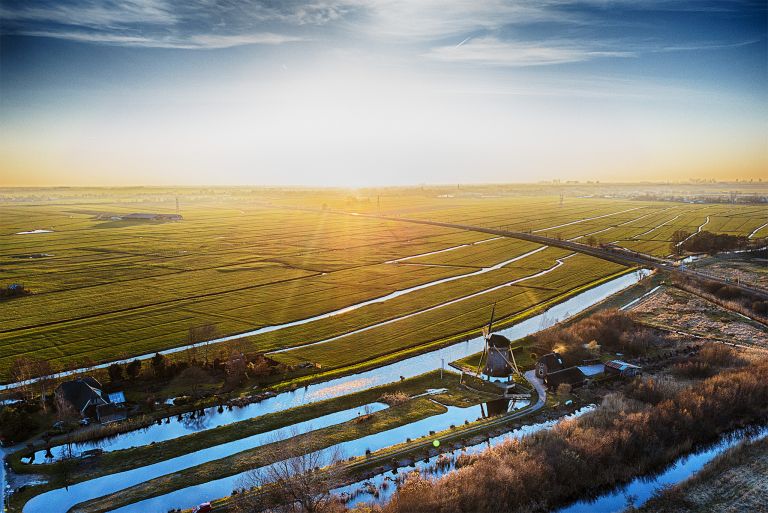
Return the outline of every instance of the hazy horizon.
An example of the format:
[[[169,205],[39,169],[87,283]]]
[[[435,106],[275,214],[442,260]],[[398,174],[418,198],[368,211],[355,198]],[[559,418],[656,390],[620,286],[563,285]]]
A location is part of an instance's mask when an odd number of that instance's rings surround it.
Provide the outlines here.
[[[759,180],[768,170],[768,8],[764,2],[740,1],[671,2],[656,0],[638,5],[623,0],[537,3],[492,1],[406,2],[395,0],[294,0],[278,3],[255,1],[215,6],[205,2],[68,0],[21,2],[4,0],[0,8],[0,186],[266,185],[354,187],[470,183],[535,183],[543,180],[621,182],[684,182],[691,179]]]

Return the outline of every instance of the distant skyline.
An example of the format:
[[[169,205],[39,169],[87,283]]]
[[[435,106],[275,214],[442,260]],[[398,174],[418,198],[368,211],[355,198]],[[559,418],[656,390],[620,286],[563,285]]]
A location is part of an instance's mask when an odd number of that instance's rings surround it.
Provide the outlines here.
[[[595,180],[606,182],[680,181],[692,178],[747,179],[768,178],[768,4],[764,1],[607,0],[565,1],[378,0],[190,1],[0,0],[0,186],[71,185],[169,185],[176,184],[349,186]]]

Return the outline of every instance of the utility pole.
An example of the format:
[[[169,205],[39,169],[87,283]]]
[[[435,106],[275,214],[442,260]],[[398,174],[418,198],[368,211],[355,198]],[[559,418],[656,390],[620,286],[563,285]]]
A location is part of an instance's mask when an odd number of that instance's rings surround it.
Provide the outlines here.
[[[176,205],[176,213],[179,214],[180,210],[179,204],[179,200],[178,195],[175,199]]]

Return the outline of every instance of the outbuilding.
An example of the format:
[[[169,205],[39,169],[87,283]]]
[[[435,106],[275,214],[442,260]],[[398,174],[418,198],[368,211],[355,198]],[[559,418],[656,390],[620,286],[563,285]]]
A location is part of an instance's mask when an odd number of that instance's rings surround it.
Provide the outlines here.
[[[547,373],[543,379],[544,384],[550,389],[554,389],[561,384],[566,384],[570,385],[574,388],[576,388],[584,385],[587,379],[585,374],[577,367],[570,367],[554,372]]]
[[[537,360],[536,367],[536,375],[539,379],[543,379],[547,374],[559,371],[565,368],[564,362],[561,356],[555,352],[544,355]]]
[[[70,407],[83,418],[90,418],[102,422],[114,420],[125,416],[119,411],[121,407],[112,403],[108,394],[102,391],[102,386],[95,378],[88,376],[84,378],[62,382],[55,390],[54,394],[59,408],[66,408]]]
[[[642,367],[619,360],[612,360],[604,363],[604,372],[607,374],[619,375],[625,377],[633,377],[642,374]]]

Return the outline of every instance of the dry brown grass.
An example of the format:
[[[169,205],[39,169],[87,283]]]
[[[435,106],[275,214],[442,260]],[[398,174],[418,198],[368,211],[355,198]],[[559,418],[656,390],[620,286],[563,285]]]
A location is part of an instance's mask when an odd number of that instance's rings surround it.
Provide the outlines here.
[[[659,469],[698,445],[716,440],[720,434],[743,424],[764,419],[768,414],[768,362],[760,362],[750,367],[723,371],[710,378],[681,389],[664,389],[655,402],[648,403],[618,395],[609,395],[602,407],[577,419],[561,422],[555,428],[518,440],[511,440],[489,449],[465,462],[463,467],[436,481],[414,478],[407,482],[381,510],[385,513],[404,513],[427,511],[443,513],[506,511],[512,513],[549,511],[574,498],[628,481],[635,477]]]
[[[410,398],[407,394],[401,391],[396,392],[388,392],[383,394],[378,400],[390,406],[394,406],[402,404],[408,401]]]
[[[762,329],[756,324],[723,309],[719,306],[687,292],[674,289],[659,292],[649,297],[632,310],[633,315],[646,322],[706,337],[721,338],[738,343],[768,347],[768,330]]]
[[[644,513],[707,513],[713,511],[728,513],[751,513],[765,511],[768,503],[768,439],[764,438],[757,441],[741,443],[725,452],[710,462],[698,473],[691,478],[671,488],[667,488],[653,498],[640,510]]]

